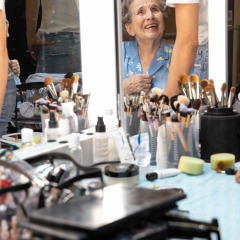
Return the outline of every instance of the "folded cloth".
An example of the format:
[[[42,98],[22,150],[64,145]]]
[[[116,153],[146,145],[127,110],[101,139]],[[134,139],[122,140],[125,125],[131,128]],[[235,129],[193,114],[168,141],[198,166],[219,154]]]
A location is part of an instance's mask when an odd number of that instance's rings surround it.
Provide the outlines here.
[[[65,78],[65,74],[60,74],[44,73],[37,73],[29,75],[26,81],[26,83],[39,82],[44,82],[45,77],[49,76],[53,79],[53,83],[58,83]],[[77,72],[72,74],[77,74],[79,77],[80,78],[82,77],[82,73],[81,72]]]

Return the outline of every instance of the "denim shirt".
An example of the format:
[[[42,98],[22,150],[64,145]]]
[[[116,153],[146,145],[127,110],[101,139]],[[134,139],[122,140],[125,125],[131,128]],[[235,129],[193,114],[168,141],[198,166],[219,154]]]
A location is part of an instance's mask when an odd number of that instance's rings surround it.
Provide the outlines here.
[[[169,44],[162,40],[161,43],[160,47],[154,57],[147,72],[149,74],[152,76],[151,88],[156,87],[161,88],[162,92],[165,87],[167,81],[169,69],[173,46],[173,44]],[[124,75],[124,79],[131,76],[138,74],[142,74],[143,73],[141,63],[138,52],[138,45],[136,41],[131,41],[129,42],[124,42],[122,43],[123,53],[123,63]]]

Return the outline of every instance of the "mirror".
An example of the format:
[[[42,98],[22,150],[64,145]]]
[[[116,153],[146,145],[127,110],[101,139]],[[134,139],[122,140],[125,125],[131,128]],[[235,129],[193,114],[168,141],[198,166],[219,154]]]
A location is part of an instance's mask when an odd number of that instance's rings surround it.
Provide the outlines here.
[[[6,9],[7,17],[10,23],[10,35],[8,42],[9,55],[11,59],[18,59],[22,70],[20,75],[22,82],[25,82],[30,74],[37,73],[60,73],[65,74],[68,72],[81,72],[80,42],[79,11],[79,0],[73,0],[68,1],[60,0],[56,1],[40,0],[28,0],[24,1],[6,1]],[[37,29],[37,35],[35,34]]]

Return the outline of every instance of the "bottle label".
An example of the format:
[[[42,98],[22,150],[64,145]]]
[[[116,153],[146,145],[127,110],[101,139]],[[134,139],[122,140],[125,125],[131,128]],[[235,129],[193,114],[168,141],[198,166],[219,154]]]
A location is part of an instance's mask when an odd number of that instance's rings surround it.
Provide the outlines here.
[[[108,139],[95,139],[94,144],[94,161],[96,162],[103,161],[107,161],[108,159]]]

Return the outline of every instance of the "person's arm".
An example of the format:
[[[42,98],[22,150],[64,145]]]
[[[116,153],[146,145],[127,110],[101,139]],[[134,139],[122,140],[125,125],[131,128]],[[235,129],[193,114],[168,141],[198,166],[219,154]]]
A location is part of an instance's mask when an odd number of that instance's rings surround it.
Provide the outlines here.
[[[175,10],[176,22],[177,35],[172,54],[168,78],[166,86],[164,90],[164,94],[170,98],[178,93],[178,86],[177,79],[178,81],[178,76],[182,73],[190,74],[193,65],[197,50],[198,44],[198,24],[199,8],[199,4],[176,4]]]
[[[39,46],[42,45],[54,44],[54,41],[43,41],[37,37],[37,30],[38,16],[40,4],[40,0],[26,0],[26,31],[27,43],[29,51],[33,59],[36,60],[38,55]]]
[[[1,83],[0,92],[0,114],[1,116],[1,112],[4,98],[6,88],[8,73],[8,56],[7,49],[6,36],[5,21],[3,16],[3,12],[4,11],[0,10],[0,79]]]

